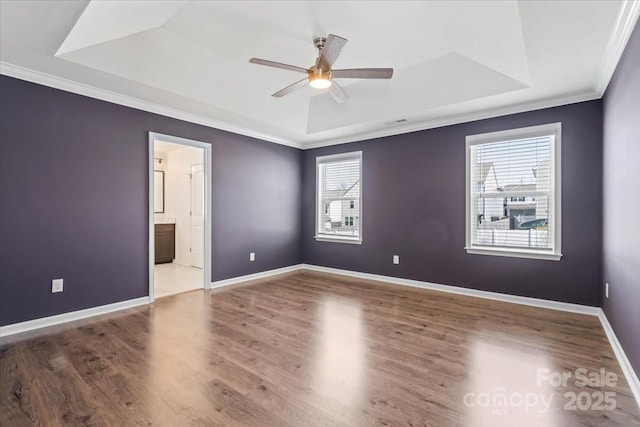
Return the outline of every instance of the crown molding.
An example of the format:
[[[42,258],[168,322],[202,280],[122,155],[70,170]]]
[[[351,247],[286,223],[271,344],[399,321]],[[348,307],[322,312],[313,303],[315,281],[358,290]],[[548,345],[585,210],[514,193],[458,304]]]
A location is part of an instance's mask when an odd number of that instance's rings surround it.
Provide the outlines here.
[[[403,134],[462,123],[575,103],[602,98],[598,92],[590,92],[552,98],[465,114],[451,116],[446,118],[416,122],[390,128],[378,129],[354,135],[308,143],[286,140],[252,130],[191,113],[153,103],[69,80],[5,62],[0,62],[0,74],[65,91],[177,119],[226,131],[304,150]]]
[[[593,100],[601,98],[601,95],[595,92],[588,92],[571,95],[549,98],[510,106],[491,109],[465,114],[461,114],[440,119],[421,121],[402,126],[384,129],[379,129],[355,135],[342,138],[337,138],[311,143],[303,144],[303,149],[310,149],[378,138],[409,133],[463,123],[537,110]]]
[[[110,91],[70,80],[6,62],[0,61],[0,74],[26,81],[100,100],[140,110],[173,118],[258,139],[265,141],[301,149],[302,145],[297,142],[279,138],[247,128],[231,124],[207,117],[191,113]]]
[[[603,96],[613,75],[630,37],[634,29],[640,15],[640,0],[625,0],[622,4],[616,23],[612,32],[595,81],[594,86],[596,92],[601,97]]]
[[[622,5],[601,63],[592,91],[532,101],[510,106],[495,108],[437,119],[412,122],[405,125],[373,130],[342,137],[324,139],[316,142],[304,142],[285,139],[203,116],[168,107],[44,73],[5,62],[0,62],[0,74],[109,102],[226,131],[304,150],[397,135],[513,114],[582,102],[602,98],[633,30],[640,15],[640,0],[623,0]]]

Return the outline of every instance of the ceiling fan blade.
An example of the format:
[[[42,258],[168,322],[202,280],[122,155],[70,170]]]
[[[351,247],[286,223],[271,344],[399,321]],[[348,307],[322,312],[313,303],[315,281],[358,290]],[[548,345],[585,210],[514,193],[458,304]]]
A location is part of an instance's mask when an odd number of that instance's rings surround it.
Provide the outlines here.
[[[347,42],[347,39],[331,34],[329,34],[327,38],[323,48],[322,48],[318,64],[319,68],[326,70],[330,70],[333,64],[336,60],[340,54],[344,46]]]
[[[304,78],[304,79],[298,81],[282,89],[271,95],[271,96],[276,97],[281,97],[290,93],[291,92],[295,91],[295,90],[305,86],[308,84],[308,78]]]
[[[330,94],[337,103],[345,103],[348,98],[348,96],[346,92],[337,82],[333,81],[332,80],[332,84],[329,90]]]
[[[389,79],[393,76],[394,68],[359,68],[353,69],[332,70],[331,74],[333,78],[341,78],[364,79]]]
[[[252,58],[248,61],[251,63],[282,69],[305,73],[306,75],[308,72],[308,70],[304,68],[292,65],[277,62],[256,58]]]

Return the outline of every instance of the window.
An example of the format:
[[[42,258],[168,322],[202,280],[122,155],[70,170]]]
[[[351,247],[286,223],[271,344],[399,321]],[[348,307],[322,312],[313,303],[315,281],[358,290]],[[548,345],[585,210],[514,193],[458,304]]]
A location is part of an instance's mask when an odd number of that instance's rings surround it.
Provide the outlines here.
[[[361,243],[361,222],[357,219],[361,217],[361,174],[362,152],[353,152],[316,158],[317,212],[316,239],[320,240],[350,243]]]
[[[466,140],[467,173],[466,210],[466,249],[468,253],[559,260],[561,256],[560,161],[561,123],[468,136]]]

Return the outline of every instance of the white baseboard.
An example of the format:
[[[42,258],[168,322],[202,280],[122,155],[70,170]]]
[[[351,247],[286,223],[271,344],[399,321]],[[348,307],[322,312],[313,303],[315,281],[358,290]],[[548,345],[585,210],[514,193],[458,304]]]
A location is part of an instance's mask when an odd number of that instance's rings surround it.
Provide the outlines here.
[[[605,315],[601,307],[596,307],[532,298],[464,288],[453,286],[387,276],[343,270],[306,264],[302,264],[302,269],[329,273],[395,284],[476,297],[550,309],[582,314],[597,316],[601,323],[623,373],[638,404],[640,407],[640,382],[632,366]]]
[[[216,281],[211,282],[211,289],[214,289],[235,284],[243,282],[267,277],[290,272],[296,271],[302,269],[303,264],[299,264],[252,274]]]
[[[211,288],[214,289],[248,281],[300,270],[308,270],[328,273],[394,284],[501,301],[530,306],[596,316],[598,317],[634,396],[640,407],[640,382],[632,366],[605,315],[601,308],[546,300],[471,289],[401,278],[338,269],[307,264],[298,264],[292,266],[211,282]],[[7,336],[95,316],[150,303],[149,296],[91,308],[4,326],[0,326],[0,337]]]
[[[439,284],[409,279],[345,270],[306,264],[302,264],[302,268],[314,271],[324,272],[353,277],[389,283],[457,294],[525,305],[588,315],[598,316],[600,308],[584,305],[560,302],[536,298],[517,296],[493,292],[471,289],[448,285]]]
[[[56,325],[73,321],[87,318],[147,304],[149,303],[149,296],[139,298],[100,306],[41,318],[12,324],[4,326],[0,326],[0,337],[4,337],[24,332]]]
[[[0,338],[25,332],[78,320],[109,313],[150,303],[149,296],[139,298],[105,305],[36,319],[4,326],[0,326]],[[262,272],[218,281],[210,283],[212,288],[216,288],[255,279],[263,278],[279,274],[295,271],[301,269],[301,264],[296,265]]]
[[[302,269],[329,273],[395,284],[476,297],[525,305],[569,312],[597,316],[601,323],[623,373],[638,404],[640,407],[640,382],[632,366],[605,315],[601,308],[546,300],[470,289],[452,286],[386,276],[318,266],[306,264],[302,264]]]
[[[603,310],[599,308],[599,312],[598,316],[607,337],[610,343],[616,357],[619,363],[631,390],[639,407],[640,407],[640,381],[624,351],[622,346],[608,320]]]

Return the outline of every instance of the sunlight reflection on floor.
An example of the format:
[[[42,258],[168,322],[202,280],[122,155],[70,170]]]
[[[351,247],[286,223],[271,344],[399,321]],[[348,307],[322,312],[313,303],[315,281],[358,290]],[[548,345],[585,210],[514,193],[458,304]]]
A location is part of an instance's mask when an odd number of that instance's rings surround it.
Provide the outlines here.
[[[319,305],[318,312],[321,328],[317,362],[317,374],[314,379],[313,389],[326,397],[335,397],[336,393],[340,393],[340,402],[347,408],[358,407],[366,387],[365,380],[366,363],[365,356],[365,333],[362,323],[362,313],[360,304],[344,300],[328,299]]]
[[[559,398],[548,384],[538,385],[537,377],[539,369],[549,368],[550,362],[546,354],[539,350],[524,352],[521,345],[517,348],[507,341],[483,337],[482,341],[478,339],[473,343],[468,384],[463,394],[465,425],[482,426],[543,426],[550,427],[559,426],[556,419],[554,401]]]

